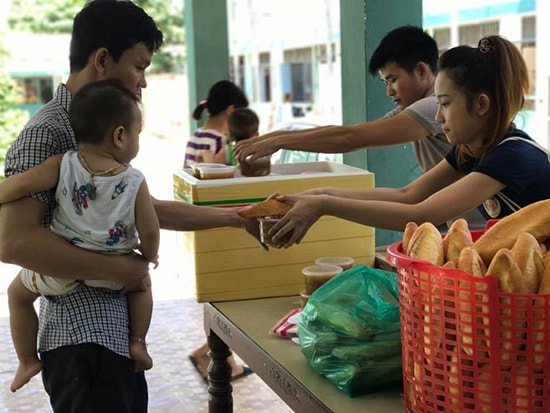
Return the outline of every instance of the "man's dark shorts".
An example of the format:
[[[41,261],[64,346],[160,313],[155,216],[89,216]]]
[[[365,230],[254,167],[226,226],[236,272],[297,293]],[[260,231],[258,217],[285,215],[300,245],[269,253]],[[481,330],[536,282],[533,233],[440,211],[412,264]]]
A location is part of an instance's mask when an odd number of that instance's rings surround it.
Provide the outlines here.
[[[51,404],[55,413],[146,413],[148,402],[147,384],[143,372],[135,374],[132,360],[116,354],[102,346],[94,344],[81,344],[79,345],[62,347],[48,352],[41,353],[43,368],[42,376],[45,389],[49,395]]]

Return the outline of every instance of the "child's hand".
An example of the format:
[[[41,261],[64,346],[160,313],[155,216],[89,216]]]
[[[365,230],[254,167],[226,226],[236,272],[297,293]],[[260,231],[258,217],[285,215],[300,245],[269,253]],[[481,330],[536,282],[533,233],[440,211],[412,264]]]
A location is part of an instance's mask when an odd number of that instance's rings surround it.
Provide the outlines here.
[[[203,151],[196,155],[196,161],[199,163],[215,163],[215,155],[213,152],[209,151]]]
[[[158,262],[158,254],[157,256],[153,261],[149,262],[154,265],[153,268],[154,269],[156,269],[157,268],[159,263]]]
[[[212,163],[225,164],[226,162],[226,153],[225,148],[222,148],[218,153],[214,154],[213,152],[209,151],[203,151],[198,154],[196,158],[197,162],[204,163]]]
[[[154,259],[150,260],[149,259],[149,264],[150,263],[154,265],[153,269],[156,269],[158,266],[158,254]],[[146,258],[144,254],[142,249],[142,245],[140,243],[137,247],[137,249],[140,253],[140,254]]]

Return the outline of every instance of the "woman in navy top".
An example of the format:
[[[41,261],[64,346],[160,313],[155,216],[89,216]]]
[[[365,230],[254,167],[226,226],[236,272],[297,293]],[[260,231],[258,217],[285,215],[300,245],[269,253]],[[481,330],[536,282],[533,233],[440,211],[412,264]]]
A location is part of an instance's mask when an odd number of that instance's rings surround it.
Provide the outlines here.
[[[475,207],[479,207],[487,218],[500,218],[521,207],[550,197],[550,166],[547,152],[522,131],[517,130],[512,122],[522,108],[529,84],[527,68],[521,54],[514,44],[499,36],[489,36],[480,40],[478,47],[458,46],[443,53],[439,61],[440,70],[435,83],[435,91],[439,104],[436,118],[453,147],[447,157],[430,170],[403,188],[376,188],[368,190],[336,188],[319,188],[292,195],[275,195],[278,199],[292,203],[294,207],[270,230],[276,241],[291,232],[285,247],[300,242],[312,224],[323,215],[334,216],[374,227],[403,231],[407,222],[430,222],[439,225]]]

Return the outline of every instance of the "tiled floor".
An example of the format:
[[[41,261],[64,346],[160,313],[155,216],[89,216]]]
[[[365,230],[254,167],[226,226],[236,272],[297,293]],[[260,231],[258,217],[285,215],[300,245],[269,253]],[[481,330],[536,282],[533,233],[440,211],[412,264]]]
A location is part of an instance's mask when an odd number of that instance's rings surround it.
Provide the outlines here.
[[[159,268],[152,272],[154,298],[155,302],[153,319],[148,337],[149,349],[156,365],[147,374],[150,396],[149,413],[206,413],[208,396],[206,385],[190,363],[188,356],[192,350],[204,343],[205,338],[202,321],[202,304],[197,303],[193,298],[194,284],[193,276],[179,257],[175,232],[162,231]],[[16,360],[10,339],[6,295],[6,287],[17,271],[16,267],[0,263],[0,413],[52,413],[39,376],[33,378],[29,384],[15,394],[10,393],[8,387],[16,367]],[[153,196],[163,199],[171,199],[171,172],[178,167],[182,152],[171,142],[141,137],[141,154],[147,154],[147,163],[143,157],[132,163],[145,172]],[[234,411],[241,413],[263,412],[268,413],[284,413],[292,411],[255,374],[233,382]],[[156,155],[164,161],[150,162]]]
[[[170,271],[160,271],[160,267],[152,274],[155,297],[154,314],[148,338],[150,352],[156,365],[147,374],[150,396],[149,413],[158,413],[207,412],[207,387],[189,361],[188,355],[205,340],[202,323],[202,306],[193,299],[192,281],[184,278],[184,274],[179,275]],[[8,387],[16,367],[16,359],[11,343],[6,307],[5,286],[17,270],[9,266],[1,266],[0,316],[0,412],[11,413],[52,413],[39,376],[33,378],[31,382],[15,394],[10,393]],[[234,411],[243,413],[262,412],[282,413],[291,411],[257,376],[252,375],[233,382]],[[166,233],[162,236],[171,238],[173,234]],[[166,258],[167,254],[166,249],[162,252]]]

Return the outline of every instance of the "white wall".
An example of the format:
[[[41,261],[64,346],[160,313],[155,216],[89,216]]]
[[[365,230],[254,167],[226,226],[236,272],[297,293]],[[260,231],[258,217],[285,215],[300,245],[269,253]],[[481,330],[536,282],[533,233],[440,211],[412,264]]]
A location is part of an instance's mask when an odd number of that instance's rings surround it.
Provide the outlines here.
[[[183,146],[188,139],[189,123],[191,116],[191,112],[194,108],[189,108],[188,101],[188,84],[186,75],[161,74],[163,75],[148,75],[147,80],[148,84],[147,88],[143,90],[142,96],[144,109],[144,130],[150,133],[164,138],[181,140]]]

